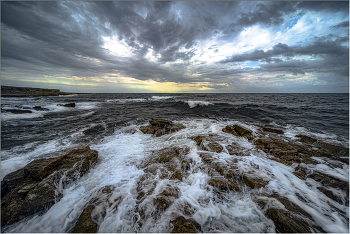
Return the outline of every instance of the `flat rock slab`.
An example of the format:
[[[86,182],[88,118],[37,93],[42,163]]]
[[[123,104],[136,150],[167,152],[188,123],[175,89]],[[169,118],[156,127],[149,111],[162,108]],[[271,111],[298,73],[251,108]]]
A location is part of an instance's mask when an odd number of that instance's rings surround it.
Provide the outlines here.
[[[232,134],[236,136],[246,137],[248,140],[252,140],[253,138],[252,131],[248,129],[237,124],[236,124],[232,126],[228,125],[224,128],[221,130],[224,132]]]

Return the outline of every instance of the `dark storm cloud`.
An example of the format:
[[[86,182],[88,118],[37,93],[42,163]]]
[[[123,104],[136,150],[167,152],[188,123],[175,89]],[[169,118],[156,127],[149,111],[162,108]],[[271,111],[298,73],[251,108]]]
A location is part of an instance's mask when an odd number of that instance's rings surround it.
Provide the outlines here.
[[[305,10],[316,12],[322,11],[337,12],[343,12],[348,13],[349,9],[349,2],[347,1],[303,1],[298,3],[298,8]]]
[[[348,28],[349,26],[349,21],[345,21],[337,25],[331,27],[334,28]]]
[[[204,2],[146,2],[112,1],[82,2],[78,1],[64,2],[57,1],[49,2],[13,2],[1,2],[1,17],[2,69],[14,69],[30,71],[45,74],[55,71],[69,75],[95,77],[111,74],[116,74],[141,80],[153,79],[162,82],[168,81],[179,82],[200,82],[205,78],[212,82],[225,82],[226,77],[240,77],[245,74],[259,72],[288,72],[294,74],[302,74],[309,71],[331,71],[337,74],[346,75],[346,67],[348,67],[348,47],[343,44],[348,42],[348,35],[333,34],[331,38],[318,38],[298,46],[278,43],[270,50],[255,50],[248,53],[238,54],[217,64],[200,60],[201,65],[192,66],[192,58],[197,54],[199,45],[204,41],[217,36],[217,42],[209,46],[208,51],[217,54],[224,52],[220,43],[230,42],[236,39],[240,32],[249,26],[258,25],[264,28],[276,28],[310,11],[348,14],[349,2],[242,2],[232,1],[218,2],[214,1]],[[123,57],[112,55],[104,47],[104,38],[114,38],[126,43],[132,50],[131,57]],[[257,68],[231,68],[231,63],[246,61],[268,62],[270,64],[262,64]],[[312,55],[319,59],[318,63],[306,61],[301,65],[293,58],[299,55]],[[338,32],[349,26],[348,21],[338,22],[328,29]],[[157,60],[152,62],[144,56],[151,52]],[[167,67],[162,65],[175,61],[180,62]],[[192,76],[187,74],[201,74],[201,76]],[[282,61],[281,56],[289,59]]]
[[[260,50],[256,50],[252,52],[233,56],[229,59],[221,61],[223,63],[233,62],[254,61],[258,61],[269,62],[277,60],[279,63],[282,60],[275,58],[280,56],[285,57],[292,57],[298,55],[305,55],[316,56],[320,55],[333,56],[339,56],[343,57],[349,54],[349,50],[348,52],[348,47],[342,46],[340,44],[333,41],[317,41],[312,44],[304,46],[289,46],[285,44],[279,43],[274,46],[271,50],[266,51]]]
[[[277,25],[283,23],[285,15],[296,11],[296,7],[297,3],[295,2],[271,2],[270,4],[266,5],[261,3],[257,4],[254,11],[247,13],[243,13],[241,17],[238,21],[237,24],[243,26],[248,26],[253,25],[258,23],[262,24],[271,25]]]

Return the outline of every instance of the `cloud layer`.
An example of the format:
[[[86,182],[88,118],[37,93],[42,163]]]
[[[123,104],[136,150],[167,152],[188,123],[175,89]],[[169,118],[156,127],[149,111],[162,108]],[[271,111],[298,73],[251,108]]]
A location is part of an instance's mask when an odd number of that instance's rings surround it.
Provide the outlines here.
[[[223,2],[128,2],[38,2],[1,2],[1,47],[2,85],[11,85],[41,87],[46,86],[57,86],[63,90],[79,92],[239,92],[309,92],[349,92],[349,2],[239,2],[235,1]]]

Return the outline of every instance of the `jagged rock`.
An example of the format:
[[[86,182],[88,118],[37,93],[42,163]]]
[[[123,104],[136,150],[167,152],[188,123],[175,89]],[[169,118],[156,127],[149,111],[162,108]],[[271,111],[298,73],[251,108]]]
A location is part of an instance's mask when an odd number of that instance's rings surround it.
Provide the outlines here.
[[[214,187],[216,187],[220,189],[220,190],[224,190],[224,191],[228,189],[228,188],[224,180],[222,179],[224,178],[211,178],[213,179],[209,180],[208,184]]]
[[[257,178],[252,176],[248,174],[243,174],[243,180],[247,186],[248,186],[253,189],[258,189],[262,187],[264,187],[269,183],[261,178]]]
[[[313,156],[318,157],[326,157],[331,159],[340,161],[349,165],[349,148],[345,147],[341,145],[336,145],[324,142],[311,137],[299,134],[296,137],[300,138],[299,141],[313,146],[318,148],[320,148],[316,150],[314,149],[311,150]]]
[[[319,227],[315,228],[317,227],[310,228],[310,224],[303,219],[301,219],[297,216],[294,215],[288,211],[283,209],[276,209],[272,208],[272,209],[267,210],[267,214],[270,219],[275,223],[276,228],[276,232],[285,233],[308,233],[315,232],[312,230],[316,229],[318,233],[319,232],[325,232]]]
[[[270,128],[266,127],[263,127],[262,130],[266,132],[270,132],[280,134],[284,134],[284,131],[277,129]]]
[[[163,128],[167,125],[171,125],[173,123],[170,121],[158,118],[153,118],[148,122],[153,126]]]
[[[182,129],[187,128],[183,125],[179,124],[175,124],[170,121],[162,119],[157,118],[153,118],[149,121],[150,123],[150,125],[146,126],[142,126],[139,128],[141,132],[142,132],[145,134],[154,134],[154,136],[159,137],[165,134],[167,134],[178,131]]]
[[[179,197],[179,189],[175,187],[167,186],[154,200],[154,205],[155,205],[157,210],[165,210],[173,203],[174,199]]]
[[[235,143],[230,143],[232,144],[228,145],[225,147],[227,151],[228,151],[230,155],[247,156],[251,155],[250,154],[250,153],[243,150],[239,145]]]
[[[170,179],[177,179],[181,181],[182,181],[183,177],[181,171],[179,170],[177,170],[172,176]]]
[[[302,167],[298,165],[295,169],[295,171],[293,173],[294,175],[303,180],[306,180],[307,170],[307,169],[308,168]]]
[[[91,205],[86,208],[83,211],[79,217],[79,218],[72,232],[73,233],[96,233],[98,227],[96,223],[92,220],[91,215],[91,214],[95,208],[95,206],[93,205]]]
[[[210,168],[207,168],[209,174],[213,177],[208,183],[212,186],[220,188],[225,191],[228,187],[231,190],[239,191],[241,186],[242,186],[237,180],[240,176],[240,175],[236,167],[232,165],[225,165],[219,162],[216,162],[211,153],[201,153],[200,156],[203,160],[205,163],[210,165]],[[222,184],[224,183],[225,185]]]
[[[278,203],[280,203],[282,207],[270,206],[268,202],[264,199],[258,198],[258,203],[262,209],[266,210],[266,214],[275,224],[276,228],[276,232],[285,233],[299,233],[322,232],[326,232],[322,228],[317,225],[310,214],[305,211],[297,205],[291,202],[287,199],[282,197],[278,197],[278,195],[272,195],[272,199],[276,199]]]
[[[318,191],[319,190],[328,197],[334,200],[335,201],[339,202],[340,199],[337,198],[337,196],[335,196],[331,190],[327,189],[327,187],[317,187]]]
[[[234,135],[239,136],[245,137],[249,140],[253,139],[252,132],[252,131],[241,126],[237,124],[236,124],[232,126],[229,125],[222,129],[223,132],[230,133]]]
[[[215,140],[220,140],[218,137],[218,136],[211,135],[207,136],[202,136],[200,135],[193,138],[196,142],[198,146],[200,146],[203,150],[215,152],[219,153],[223,151],[223,147]]]
[[[295,163],[300,163],[302,162],[308,164],[317,164],[317,161],[311,159],[312,153],[306,146],[290,141],[285,141],[285,140],[272,137],[268,138],[260,138],[255,141],[254,144],[257,148],[262,150],[266,152],[277,158],[271,160],[274,160],[289,166]]]
[[[12,224],[28,216],[51,207],[62,194],[56,193],[56,185],[61,181],[64,188],[69,183],[79,178],[86,173],[89,168],[97,162],[98,152],[89,148],[88,146],[83,146],[68,152],[63,151],[61,156],[53,158],[43,158],[35,160],[30,163],[23,168],[9,174],[5,176],[2,182],[2,187],[6,191],[2,191],[3,196],[1,202],[2,211],[1,214],[1,226],[5,225]]]
[[[170,222],[172,223],[174,227],[171,233],[197,233],[196,228],[196,224],[193,220],[189,219],[185,219],[185,218],[181,216],[176,219],[176,220]]]
[[[107,185],[94,192],[89,196],[93,197],[89,200],[85,206],[86,208],[83,210],[74,226],[71,231],[73,233],[96,233],[98,229],[99,224],[102,222],[106,215],[107,211],[107,207],[113,207],[113,209],[117,209],[123,198],[121,195],[116,197],[114,192],[117,187],[114,185]],[[114,197],[113,201],[111,198],[112,194]]]
[[[328,186],[345,191],[348,195],[349,193],[349,183],[346,181],[342,181],[330,175],[329,175],[314,171],[311,175],[307,176],[309,177],[320,183],[324,186]]]
[[[35,106],[32,108],[38,111],[48,111],[50,110],[46,108],[42,108],[41,106]]]

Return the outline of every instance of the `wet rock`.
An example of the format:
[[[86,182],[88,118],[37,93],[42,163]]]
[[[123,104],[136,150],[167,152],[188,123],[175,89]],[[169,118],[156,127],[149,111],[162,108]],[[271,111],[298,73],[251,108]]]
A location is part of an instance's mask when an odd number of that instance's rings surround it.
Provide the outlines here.
[[[221,130],[224,132],[233,134],[233,135],[245,137],[249,140],[253,139],[252,132],[252,131],[241,126],[237,124],[236,124],[232,126],[229,125],[227,126],[223,129]]]
[[[185,219],[185,218],[181,216],[176,219],[177,220],[171,221],[171,222],[173,226],[173,231],[172,229],[171,233],[196,233],[196,224],[193,220],[189,219]]]
[[[44,180],[28,192],[28,194],[23,202],[23,203],[20,208],[19,215],[19,220],[20,220],[28,216],[48,208],[54,205],[56,196],[56,187],[53,182],[53,181],[48,180]]]
[[[320,183],[324,186],[328,186],[345,191],[348,195],[349,193],[349,183],[345,181],[342,181],[337,178],[333,177],[334,176],[329,175],[314,171],[311,175],[307,176],[309,177]]]
[[[300,135],[295,136],[300,138],[299,142],[300,141],[304,143],[311,144],[312,144],[316,142],[317,140],[311,137],[304,135],[298,134]]]
[[[41,106],[34,106],[33,109],[39,111],[48,111],[50,110],[46,108],[42,108]]]
[[[254,143],[258,149],[260,149],[269,154],[277,158],[273,159],[274,160],[289,166],[295,163],[300,163],[302,162],[308,164],[317,164],[318,162],[312,159],[311,160],[312,155],[311,151],[305,146],[292,141],[288,141],[284,139],[280,139],[273,137],[268,138],[261,138],[257,139]]]
[[[232,134],[236,136],[240,136],[238,132],[236,130],[234,126],[227,125],[226,127],[222,129],[222,131],[228,133]]]
[[[72,232],[73,233],[96,233],[98,227],[96,223],[92,220],[91,215],[91,214],[95,208],[95,206],[93,205],[91,205],[86,208],[83,211],[79,217],[79,218]]]
[[[43,158],[35,160],[30,163],[23,168],[9,174],[5,176],[2,182],[2,188],[4,188],[3,196],[1,202],[2,209],[1,216],[2,226],[14,223],[28,216],[36,213],[40,211],[44,211],[53,205],[63,195],[56,191],[56,187],[60,182],[63,188],[71,182],[79,178],[86,173],[89,168],[97,162],[98,153],[87,146],[83,146],[67,152],[62,150],[63,155],[53,158]]]
[[[226,165],[222,163],[214,161],[216,160],[212,156],[212,154],[208,153],[201,153],[200,156],[206,164],[210,166],[211,167],[204,167],[208,172],[209,175],[213,177],[208,183],[209,184],[214,187],[216,187],[222,190],[226,190],[228,189],[232,190],[239,191],[242,185],[238,180],[241,176],[238,170],[235,166]]]
[[[276,228],[276,232],[285,233],[299,233],[322,232],[326,232],[322,228],[317,225],[310,214],[309,214],[297,205],[291,202],[287,199],[282,197],[278,197],[278,195],[271,195],[278,201],[276,202],[282,205],[275,206],[271,205],[268,201],[262,199],[258,199],[258,203],[262,209],[266,211],[266,215],[275,223]]]
[[[304,167],[302,167],[298,165],[295,169],[295,171],[293,173],[294,175],[303,180],[306,180],[307,173],[308,169]]]
[[[250,154],[250,153],[243,150],[239,145],[235,143],[230,143],[232,144],[228,145],[225,147],[229,154],[232,155],[245,156],[249,156]]]
[[[32,113],[32,111],[28,110],[13,109],[8,109],[5,111],[8,111],[12,113],[13,114],[21,114]]]
[[[200,135],[193,138],[196,142],[198,146],[200,146],[203,150],[220,153],[221,152],[223,151],[223,147],[218,142],[217,144],[216,140],[220,140],[218,137],[218,136],[211,135],[207,136],[202,136]]]
[[[57,106],[70,107],[74,107],[77,105],[74,103],[69,103],[67,104],[57,104]]]
[[[241,189],[241,187],[242,185],[234,179],[232,178],[227,178],[227,183],[230,190],[240,191]]]
[[[216,142],[212,142],[214,143],[210,143],[205,147],[209,150],[207,151],[211,151],[219,153],[223,151],[223,147],[219,144]]]
[[[182,174],[180,170],[177,170],[172,176],[170,179],[177,179],[181,181],[183,180],[183,178]]]
[[[312,155],[316,157],[325,157],[340,161],[349,165],[349,148],[345,147],[341,145],[332,144],[321,141],[311,137],[299,134],[299,135],[295,136],[298,137],[300,142],[302,142],[313,146],[318,148],[320,148],[316,150],[312,150]]]
[[[267,214],[270,219],[275,223],[276,228],[276,232],[285,233],[308,233],[315,232],[314,229],[316,229],[318,233],[319,232],[325,232],[320,228],[311,228],[309,223],[304,220],[299,218],[299,217],[294,215],[288,211],[283,209],[276,209],[272,208],[267,210]]]
[[[247,174],[243,174],[243,180],[247,186],[248,186],[253,189],[258,189],[264,187],[269,183],[261,178],[257,178],[251,175]]]
[[[4,197],[9,191],[8,185],[6,181],[1,181],[1,197]]]
[[[319,190],[328,197],[334,200],[335,201],[339,202],[341,199],[340,199],[336,196],[335,196],[331,190],[327,189],[327,187],[317,187],[318,191]]]
[[[284,134],[284,131],[277,129],[270,128],[266,127],[263,127],[262,130],[266,132],[269,132],[279,134]]]
[[[172,204],[175,199],[179,197],[179,189],[175,187],[167,186],[154,200],[154,204],[157,210],[165,210]]]
[[[161,150],[157,153],[158,157],[158,160],[156,160],[160,163],[166,163],[173,159],[173,158],[178,156],[178,155],[174,149],[172,148],[166,148]]]
[[[157,127],[153,126],[142,126],[138,129],[141,129],[139,130],[145,134],[154,134],[158,129]]]
[[[154,134],[154,136],[159,137],[165,134],[167,134],[175,132],[185,128],[187,128],[183,125],[179,124],[175,124],[170,121],[162,119],[157,118],[153,118],[149,121],[150,125],[144,126],[142,126],[139,128],[141,132],[142,132],[145,134]]]
[[[151,125],[156,127],[163,128],[167,125],[171,125],[173,123],[170,121],[158,118],[152,118],[149,122]]]
[[[222,178],[211,178],[213,179],[209,180],[208,184],[214,187],[216,187],[220,189],[220,190],[224,190],[224,191],[228,189],[228,188],[225,182]]]

